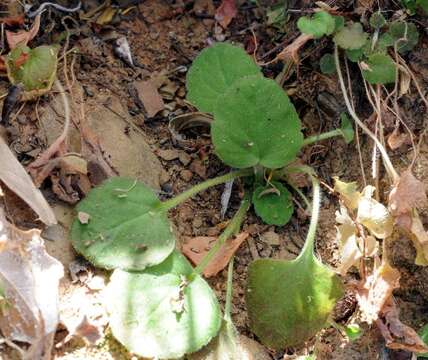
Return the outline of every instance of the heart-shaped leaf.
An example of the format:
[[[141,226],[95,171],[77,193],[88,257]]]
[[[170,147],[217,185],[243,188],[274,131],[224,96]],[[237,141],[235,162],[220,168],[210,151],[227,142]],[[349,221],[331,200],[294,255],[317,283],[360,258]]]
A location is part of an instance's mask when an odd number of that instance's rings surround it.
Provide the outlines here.
[[[419,38],[419,34],[415,24],[407,22],[400,21],[396,21],[390,24],[388,32],[394,40],[394,43],[398,41],[397,46],[397,50],[401,53],[405,53],[413,49],[417,45]]]
[[[296,110],[286,94],[278,84],[271,80],[261,77],[252,76],[236,81],[219,100],[214,110],[214,121],[211,127],[212,140],[217,154],[227,165],[237,168],[244,168],[259,165],[269,168],[279,168],[294,160],[303,143],[303,136],[301,132],[301,125]]]
[[[56,46],[40,46],[32,50],[26,46],[18,46],[10,52],[6,60],[7,71],[9,79],[12,84],[22,84],[24,88],[25,92],[23,96],[23,100],[28,100],[42,95],[48,92],[51,88],[56,76],[58,47]]]
[[[175,246],[175,239],[171,229],[169,221],[165,213],[157,209],[161,203],[153,192],[143,184],[133,180],[121,178],[112,178],[99,187],[92,190],[85,199],[78,204],[77,211],[89,218],[88,223],[81,223],[77,218],[73,223],[71,231],[71,237],[74,248],[96,266],[110,269],[141,270],[148,266],[157,265],[167,258]]]
[[[395,82],[396,72],[396,68],[395,64],[389,55],[378,53],[380,54],[373,54],[369,56],[366,62],[367,68],[362,71],[364,78],[371,84],[386,84]]]
[[[200,111],[212,113],[219,97],[237,80],[246,76],[257,75],[262,76],[260,69],[253,60],[242,48],[226,43],[218,43],[202,51],[194,61],[187,75],[187,88],[188,92],[187,96],[188,100],[196,106]]]
[[[268,259],[260,259],[253,262],[249,268],[249,280],[246,295],[247,308],[250,320],[251,329],[265,345],[276,349],[280,349],[301,344],[313,336],[326,325],[330,314],[342,293],[340,280],[335,273],[310,254],[310,256],[302,256],[292,261]]]
[[[329,12],[321,11],[316,13],[311,17],[303,16],[298,19],[297,26],[302,33],[306,34],[311,35],[316,39],[320,38],[325,35],[329,35],[332,34],[336,26],[336,22],[333,16],[328,13]]]
[[[367,40],[367,34],[363,30],[361,23],[351,23],[339,30],[336,34],[333,39],[335,43],[339,46],[344,49],[349,49],[354,50],[363,47]]]
[[[162,264],[148,268],[141,272],[127,272],[120,270],[115,270],[108,285],[106,295],[106,303],[110,316],[110,325],[114,336],[131,352],[142,357],[163,359],[180,358],[185,354],[197,351],[205,345],[218,333],[222,321],[220,308],[215,295],[207,283],[199,276],[195,276],[192,280],[188,280],[193,270],[187,260],[175,250]]]
[[[264,222],[270,225],[276,225],[281,226],[286,224],[290,219],[294,210],[290,192],[279,182],[270,182],[272,183],[265,186],[260,186],[255,189],[252,200],[257,215],[261,217]]]

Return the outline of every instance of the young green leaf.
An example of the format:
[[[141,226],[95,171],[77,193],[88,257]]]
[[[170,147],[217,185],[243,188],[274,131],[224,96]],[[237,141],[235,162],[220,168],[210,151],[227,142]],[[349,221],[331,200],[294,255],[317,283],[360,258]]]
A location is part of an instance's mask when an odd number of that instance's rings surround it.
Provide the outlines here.
[[[421,328],[418,332],[419,335],[423,342],[428,345],[428,324],[427,324]],[[428,353],[420,353],[416,355],[419,357],[417,358],[428,358]]]
[[[341,112],[340,116],[341,120],[341,125],[340,129],[343,137],[344,137],[346,143],[348,144],[352,142],[354,138],[354,131],[350,120],[346,114]]]
[[[290,219],[294,210],[291,195],[287,189],[280,182],[273,182],[265,186],[260,186],[256,188],[253,194],[252,201],[257,215],[261,217],[264,222],[270,225],[276,225],[281,226],[286,224]]]
[[[335,29],[336,24],[335,20],[332,15],[325,11],[321,11],[316,13],[311,17],[303,16],[298,19],[297,26],[302,33],[306,34],[311,35],[316,39],[320,38],[325,35],[331,35]]]
[[[379,29],[383,27],[386,23],[386,21],[383,15],[379,12],[376,12],[372,14],[369,21],[371,27],[375,29]]]
[[[358,340],[362,335],[363,332],[361,328],[358,324],[350,324],[345,327],[345,331],[348,338],[352,341]]]
[[[18,46],[10,52],[6,60],[6,66],[9,79],[12,84],[23,84],[25,92],[23,96],[23,100],[29,100],[47,93],[51,88],[56,76],[58,47],[56,46],[40,46],[32,50],[26,46]]]
[[[237,168],[245,168],[260,165],[269,168],[279,168],[294,160],[303,143],[303,136],[301,132],[301,125],[296,110],[286,94],[278,84],[271,80],[261,77],[253,76],[237,80],[219,100],[214,110],[214,121],[211,127],[211,133],[216,153],[227,165]]]
[[[361,23],[351,23],[344,27],[336,33],[333,39],[336,44],[340,47],[344,49],[348,49],[353,50],[363,47],[367,40],[367,33],[364,32]]]
[[[333,17],[335,21],[335,27],[334,32],[336,32],[343,28],[345,23],[344,17],[335,15]]]
[[[318,219],[320,199],[319,185],[316,179],[311,175],[314,188],[312,215],[307,237],[302,253],[293,261],[266,259],[260,259],[253,262],[249,267],[248,282],[246,294],[246,301],[251,329],[265,345],[276,349],[280,349],[301,344],[313,336],[320,330],[327,325],[329,316],[334,307],[336,302],[342,294],[342,285],[339,277],[329,268],[321,263],[314,255],[314,245],[316,226]]]
[[[322,73],[327,74],[332,74],[336,72],[336,68],[333,54],[325,54],[320,60],[320,68]]]
[[[363,56],[364,53],[363,48],[359,48],[361,49],[355,49],[353,50],[349,49],[345,50],[345,53],[348,59],[352,62],[356,62],[360,61]]]
[[[229,87],[237,80],[246,76],[257,75],[262,76],[260,69],[253,60],[242,48],[226,43],[219,43],[203,50],[194,61],[187,75],[187,88],[188,92],[187,96],[188,100],[196,106],[200,111],[212,113],[219,97],[224,94]]]
[[[367,64],[368,68],[362,71],[364,78],[371,84],[386,84],[395,82],[396,72],[396,68],[395,64],[389,55],[383,54],[373,54],[368,57]]]
[[[401,21],[396,21],[390,24],[388,32],[394,40],[394,43],[398,41],[397,46],[397,50],[401,53],[405,53],[411,50],[415,47],[418,42],[419,38],[419,34],[415,24]]]
[[[168,219],[165,213],[157,210],[161,203],[153,192],[143,184],[130,179],[118,178],[112,178],[99,187],[92,190],[85,199],[77,205],[77,211],[89,215],[89,220],[87,224],[83,224],[77,218],[73,223],[71,231],[71,237],[74,248],[96,266],[110,269],[141,270],[148,266],[157,265],[167,258],[175,246],[175,239]]]
[[[192,280],[188,280],[193,271],[192,267],[184,257],[175,250],[164,262],[156,266],[148,268],[141,272],[127,272],[120,270],[115,270],[106,291],[106,305],[110,315],[110,325],[114,336],[131,352],[142,357],[162,359],[181,358],[184,354],[197,351],[209,342],[218,332],[222,322],[220,309],[216,296],[206,282],[199,276],[195,276]]]

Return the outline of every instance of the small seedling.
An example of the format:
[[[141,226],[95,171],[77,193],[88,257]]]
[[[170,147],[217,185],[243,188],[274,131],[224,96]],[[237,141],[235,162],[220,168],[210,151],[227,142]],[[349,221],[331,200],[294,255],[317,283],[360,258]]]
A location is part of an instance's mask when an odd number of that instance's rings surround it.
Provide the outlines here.
[[[203,51],[193,63],[187,78],[188,98],[199,110],[212,113],[215,119],[210,128],[216,155],[226,164],[239,170],[203,182],[173,198],[162,202],[145,185],[130,179],[113,178],[94,190],[77,206],[77,211],[90,215],[90,220],[86,225],[77,220],[73,223],[71,234],[72,242],[76,250],[97,266],[115,270],[109,288],[108,304],[111,314],[111,325],[114,336],[135,354],[146,357],[176,358],[199,349],[218,333],[221,322],[219,307],[213,292],[200,276],[209,262],[228,238],[237,233],[252,202],[256,213],[268,224],[283,225],[290,221],[293,211],[292,195],[284,181],[289,167],[303,146],[335,136],[342,136],[349,142],[353,137],[353,131],[346,119],[342,117],[342,128],[304,139],[298,114],[283,89],[274,81],[264,78],[259,68],[243,50],[229,44],[217,44]],[[324,326],[334,303],[340,294],[340,284],[332,272],[314,257],[313,246],[317,216],[313,216],[307,244],[298,259],[290,265],[286,263],[277,263],[278,273],[273,272],[263,263],[254,264],[250,277],[250,288],[255,280],[269,297],[288,292],[286,305],[276,309],[276,304],[266,301],[267,312],[294,310],[304,297],[310,321],[303,320],[301,308],[288,325],[288,332],[299,334],[299,339],[290,337],[281,339],[281,343],[289,345],[306,340]],[[187,260],[175,250],[175,240],[167,215],[168,211],[203,190],[239,177],[246,177],[245,194],[239,209],[217,241],[198,266],[193,271]],[[277,279],[279,273],[296,275],[296,282],[291,285]],[[319,196],[315,195],[313,208],[317,213]],[[278,321],[271,325],[274,333],[281,326]],[[295,296],[289,296],[289,286],[294,286]],[[256,306],[250,305],[250,312],[258,311]],[[266,287],[275,282],[276,289]],[[253,327],[258,334],[258,326]]]

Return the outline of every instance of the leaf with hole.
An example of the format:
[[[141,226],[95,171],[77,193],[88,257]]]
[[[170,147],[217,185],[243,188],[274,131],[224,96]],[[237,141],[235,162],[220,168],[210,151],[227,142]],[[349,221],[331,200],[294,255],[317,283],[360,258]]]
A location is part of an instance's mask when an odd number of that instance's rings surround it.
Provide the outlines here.
[[[272,182],[269,184],[264,186],[260,186],[256,188],[253,194],[252,201],[257,215],[261,217],[264,222],[270,225],[276,225],[281,226],[286,224],[290,219],[294,210],[290,192],[279,182]]]
[[[332,74],[336,72],[336,69],[335,62],[333,54],[325,54],[320,60],[320,69],[322,73],[327,74]]]
[[[333,39],[336,44],[340,47],[344,49],[348,49],[353,50],[362,48],[365,44],[367,40],[367,33],[364,32],[361,23],[351,23],[339,30],[335,35]]]
[[[389,55],[383,54],[371,54],[366,62],[367,68],[362,71],[364,78],[371,84],[386,84],[395,82],[396,74],[396,67],[394,62]]]
[[[209,342],[219,331],[222,321],[220,308],[215,295],[209,286],[200,276],[195,276],[192,280],[188,280],[194,269],[180,253],[174,251],[163,263],[140,272],[127,272],[120,270],[115,270],[106,291],[106,305],[110,315],[110,324],[113,334],[130,352],[142,357],[163,359],[180,358],[185,354],[197,351]]]
[[[397,48],[398,52],[402,54],[407,52],[413,49],[417,45],[419,38],[419,34],[415,24],[407,22],[399,21],[395,21],[390,24],[388,32],[397,44]]]
[[[51,88],[56,76],[58,47],[56,46],[41,46],[31,49],[26,46],[18,46],[10,52],[6,59],[6,64],[8,76],[11,83],[15,85],[22,84],[24,88],[23,100],[29,100],[47,93]]]
[[[211,127],[212,140],[215,146],[215,150],[220,159],[228,165],[237,168],[245,168],[260,165],[269,168],[279,168],[294,160],[303,143],[303,136],[301,132],[301,125],[296,110],[286,94],[278,84],[271,80],[255,76],[241,79],[234,83],[219,100],[214,110],[214,121]]]
[[[217,101],[236,80],[246,76],[262,76],[260,69],[253,60],[242,48],[226,43],[220,43],[203,50],[194,61],[187,75],[187,88],[188,92],[187,97],[189,101],[197,107],[200,111],[212,113]]]
[[[324,11],[320,11],[315,13],[312,17],[303,16],[298,19],[297,26],[301,32],[308,35],[312,35],[316,39],[320,38],[323,36],[332,34],[335,29],[336,23],[334,18],[329,13]]]
[[[165,213],[159,210],[160,202],[151,189],[139,182],[130,179],[120,178],[112,178],[99,187],[92,190],[84,200],[79,203],[76,210],[89,215],[89,220],[88,224],[82,224],[77,218],[73,223],[71,231],[72,244],[76,250],[96,266],[110,269],[141,270],[148,266],[157,265],[166,259],[175,247],[175,238],[171,230],[171,226]]]
[[[342,286],[340,280],[334,272],[322,263],[310,253],[304,253],[293,261],[266,259],[255,260],[249,267],[248,283],[246,295],[247,308],[250,320],[250,326],[253,331],[264,344],[275,349],[281,349],[298,345],[303,343],[312,337],[327,324],[328,318],[336,303],[342,294]]]

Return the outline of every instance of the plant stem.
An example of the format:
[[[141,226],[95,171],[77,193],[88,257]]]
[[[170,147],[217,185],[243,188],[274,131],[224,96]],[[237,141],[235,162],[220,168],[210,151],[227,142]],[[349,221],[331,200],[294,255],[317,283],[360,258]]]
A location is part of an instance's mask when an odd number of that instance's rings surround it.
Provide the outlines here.
[[[207,188],[227,182],[238,177],[242,177],[249,176],[253,174],[252,168],[235,171],[212,179],[210,179],[205,181],[201,183],[196,185],[173,198],[170,199],[163,202],[157,210],[163,211],[167,211],[171,209],[200,192],[207,189]]]
[[[231,309],[232,305],[233,283],[233,274],[234,262],[234,258],[233,256],[229,263],[228,268],[227,282],[226,295],[225,307],[224,314],[224,318],[227,322],[231,322]]]
[[[342,130],[340,129],[337,129],[327,132],[305,138],[303,141],[303,146],[309,145],[316,142],[330,138],[338,136],[343,136]]]
[[[249,195],[246,194],[243,199],[239,208],[223,232],[219,237],[214,245],[204,257],[200,263],[196,266],[194,270],[193,275],[201,275],[209,263],[226,241],[226,240],[239,231],[241,224],[244,219],[245,215],[249,208],[250,202]]]
[[[363,130],[375,143],[379,150],[382,156],[386,170],[394,182],[398,181],[399,176],[392,164],[386,150],[379,140],[376,136],[359,118],[356,114],[351,104],[347,94],[346,88],[341,71],[338,50],[338,48],[336,44],[334,53],[335,63],[341,89],[345,102],[348,111],[351,116],[354,120]]]

